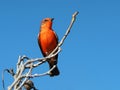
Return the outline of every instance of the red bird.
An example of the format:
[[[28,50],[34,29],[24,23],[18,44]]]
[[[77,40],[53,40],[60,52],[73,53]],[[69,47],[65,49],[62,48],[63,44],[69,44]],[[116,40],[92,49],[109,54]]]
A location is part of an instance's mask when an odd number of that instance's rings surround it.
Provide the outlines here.
[[[38,43],[42,53],[44,57],[48,56],[56,47],[58,44],[58,38],[56,34],[53,30],[52,28],[52,24],[53,18],[46,18],[44,19],[43,19],[41,23],[40,30],[38,37]],[[57,55],[51,58],[50,57],[50,61],[49,59],[48,62],[50,69],[55,65],[57,66],[50,72],[50,76],[54,76],[59,75],[59,71],[57,65],[58,53]]]

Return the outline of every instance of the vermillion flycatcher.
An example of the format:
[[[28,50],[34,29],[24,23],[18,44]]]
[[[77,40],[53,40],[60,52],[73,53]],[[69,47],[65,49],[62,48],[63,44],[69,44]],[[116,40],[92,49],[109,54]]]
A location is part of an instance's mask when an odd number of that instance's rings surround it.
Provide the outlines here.
[[[48,56],[56,47],[58,44],[58,38],[56,34],[53,30],[52,28],[52,24],[53,18],[46,18],[44,19],[43,19],[41,23],[40,30],[38,37],[38,43],[42,53],[44,57]],[[57,55],[49,59],[48,62],[50,69],[55,65],[57,66],[50,72],[50,76],[54,76],[59,75],[59,71],[57,65],[58,53]]]

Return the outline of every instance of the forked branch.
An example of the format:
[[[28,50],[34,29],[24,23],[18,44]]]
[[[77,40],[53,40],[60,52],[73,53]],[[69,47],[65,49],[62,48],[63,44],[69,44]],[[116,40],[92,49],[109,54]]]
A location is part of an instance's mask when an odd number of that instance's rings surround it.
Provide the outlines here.
[[[26,84],[30,78],[39,77],[43,76],[48,75],[50,74],[50,70],[51,72],[56,66],[55,64],[51,69],[44,73],[40,74],[39,73],[38,71],[36,74],[32,74],[32,70],[37,67],[44,63],[48,60],[49,60],[49,58],[53,57],[61,51],[61,48],[60,47],[64,42],[70,31],[72,27],[74,22],[75,22],[77,14],[79,13],[77,12],[76,12],[72,15],[72,19],[68,28],[66,32],[61,40],[57,46],[47,57],[41,58],[32,58],[34,59],[29,58],[26,56],[19,56],[17,65],[16,66],[16,72],[13,72],[14,74],[9,73],[14,77],[14,80],[12,84],[8,87],[8,90],[14,90],[12,89],[17,90],[22,90],[23,86],[26,85]],[[29,71],[25,72],[26,68],[27,70]],[[29,82],[33,83],[32,81]],[[33,85],[32,83],[31,85]]]

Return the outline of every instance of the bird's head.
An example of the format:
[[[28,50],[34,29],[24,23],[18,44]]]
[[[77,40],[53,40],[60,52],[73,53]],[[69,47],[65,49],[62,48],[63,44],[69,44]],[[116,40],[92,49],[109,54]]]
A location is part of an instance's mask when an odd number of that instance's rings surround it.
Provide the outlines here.
[[[52,21],[55,19],[53,18],[46,18],[42,20],[41,24],[41,28],[52,28]]]

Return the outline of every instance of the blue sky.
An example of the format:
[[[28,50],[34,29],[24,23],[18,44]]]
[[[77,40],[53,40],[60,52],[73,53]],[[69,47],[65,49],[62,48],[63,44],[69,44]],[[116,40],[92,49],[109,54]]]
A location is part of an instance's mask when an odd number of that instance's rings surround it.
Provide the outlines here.
[[[118,0],[58,0],[60,1],[52,0],[23,0],[18,1],[14,0],[0,0],[0,42],[1,40],[0,47],[0,54],[1,52],[0,59],[1,65],[0,72],[6,68],[16,68],[17,59],[19,55],[26,55],[31,58],[42,57],[41,53],[39,49],[37,41],[37,37],[39,30],[41,20],[46,17],[54,17],[55,19],[53,24],[53,28],[58,35],[60,40],[64,34],[69,24],[71,19],[71,15],[76,11],[80,12],[74,25],[72,28],[70,33],[62,47],[62,51],[59,55],[59,61],[58,66],[60,70],[61,74],[57,77],[51,78],[48,76],[32,79],[34,82],[36,87],[40,90],[80,90],[120,90],[120,1]],[[48,65],[46,62],[45,64],[36,69],[34,72],[41,73],[48,70]],[[9,74],[5,74],[6,88],[12,82],[12,78]]]

